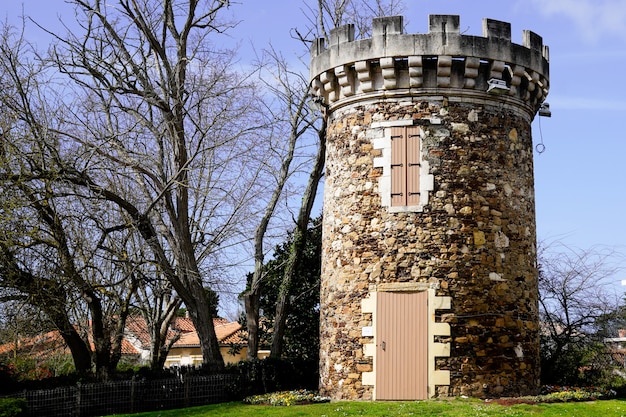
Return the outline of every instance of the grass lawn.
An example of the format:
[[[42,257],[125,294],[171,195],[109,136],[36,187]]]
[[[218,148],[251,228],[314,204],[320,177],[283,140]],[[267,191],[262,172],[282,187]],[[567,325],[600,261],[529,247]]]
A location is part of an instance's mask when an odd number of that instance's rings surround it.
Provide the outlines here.
[[[436,400],[409,402],[338,402],[285,407],[277,406],[246,405],[238,402],[211,405],[184,409],[135,414],[122,416],[145,417],[277,417],[300,417],[387,416],[418,416],[422,417],[435,416],[468,417],[509,416],[527,416],[548,417],[561,416],[584,417],[615,417],[626,416],[626,399],[585,402],[526,404],[503,406],[478,400],[466,399],[454,399],[452,400]]]

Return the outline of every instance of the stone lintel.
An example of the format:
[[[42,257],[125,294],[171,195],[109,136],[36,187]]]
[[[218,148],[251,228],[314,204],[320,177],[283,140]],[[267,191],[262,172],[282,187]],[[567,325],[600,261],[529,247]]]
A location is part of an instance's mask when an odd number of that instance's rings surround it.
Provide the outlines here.
[[[382,283],[376,285],[376,291],[381,292],[413,292],[424,291],[433,288],[433,284],[425,282],[395,282],[391,283]]]
[[[412,119],[402,119],[400,120],[373,122],[370,127],[373,129],[376,128],[392,127],[413,126],[416,122]]]

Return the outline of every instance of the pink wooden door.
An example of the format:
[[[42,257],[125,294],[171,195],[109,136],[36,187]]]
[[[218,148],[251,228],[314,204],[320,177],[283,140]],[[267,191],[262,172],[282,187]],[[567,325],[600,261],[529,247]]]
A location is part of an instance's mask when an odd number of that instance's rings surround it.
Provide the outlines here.
[[[428,371],[427,354],[428,345],[427,334],[427,291],[412,293],[379,292],[377,296],[376,327],[376,396],[376,400],[418,400],[427,398]]]

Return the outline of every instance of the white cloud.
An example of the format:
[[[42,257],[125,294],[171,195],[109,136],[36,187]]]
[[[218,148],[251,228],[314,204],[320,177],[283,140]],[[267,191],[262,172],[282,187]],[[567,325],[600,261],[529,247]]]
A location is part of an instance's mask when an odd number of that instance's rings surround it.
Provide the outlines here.
[[[566,17],[573,21],[576,26],[576,30],[587,40],[591,42],[597,42],[602,38],[608,36],[617,36],[626,41],[626,0],[531,0],[537,10],[544,16],[550,16],[561,15]]]

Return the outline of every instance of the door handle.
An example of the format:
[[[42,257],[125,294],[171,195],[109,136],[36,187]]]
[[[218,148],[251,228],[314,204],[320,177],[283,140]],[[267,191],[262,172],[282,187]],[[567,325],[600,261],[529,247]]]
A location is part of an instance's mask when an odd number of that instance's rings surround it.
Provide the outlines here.
[[[384,352],[386,349],[386,343],[387,342],[383,341],[381,343],[381,348]]]

